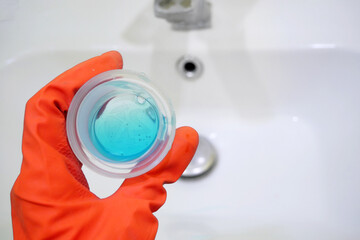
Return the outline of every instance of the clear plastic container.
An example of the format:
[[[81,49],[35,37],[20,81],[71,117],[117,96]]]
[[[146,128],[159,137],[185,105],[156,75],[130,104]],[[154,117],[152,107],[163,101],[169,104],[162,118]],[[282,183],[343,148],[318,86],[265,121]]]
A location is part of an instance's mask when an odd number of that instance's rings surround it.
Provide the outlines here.
[[[73,151],[79,160],[84,164],[99,173],[109,176],[127,178],[138,176],[152,169],[164,158],[170,149],[175,135],[175,114],[169,100],[162,95],[150,82],[144,74],[126,70],[111,70],[100,74],[87,81],[78,91],[72,101],[68,111],[66,124],[68,140]]]

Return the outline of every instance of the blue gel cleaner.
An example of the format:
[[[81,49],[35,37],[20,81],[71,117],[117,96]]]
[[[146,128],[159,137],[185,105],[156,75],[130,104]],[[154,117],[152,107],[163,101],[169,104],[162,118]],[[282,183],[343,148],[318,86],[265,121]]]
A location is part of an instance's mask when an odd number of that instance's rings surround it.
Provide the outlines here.
[[[110,99],[104,104],[100,108],[89,120],[89,133],[91,140],[98,151],[106,157],[107,157],[109,162],[128,161],[135,159],[143,154],[151,148],[157,136],[159,129],[159,122],[157,109],[151,101],[139,95],[129,94],[123,94]]]
[[[76,93],[70,104],[66,119],[66,129],[69,143],[76,157],[87,167],[105,176],[127,178],[138,176],[147,172],[152,169],[163,160],[171,148],[175,136],[176,124],[174,110],[169,100],[162,95],[159,91],[143,73],[120,69],[116,69],[100,73],[87,81]]]

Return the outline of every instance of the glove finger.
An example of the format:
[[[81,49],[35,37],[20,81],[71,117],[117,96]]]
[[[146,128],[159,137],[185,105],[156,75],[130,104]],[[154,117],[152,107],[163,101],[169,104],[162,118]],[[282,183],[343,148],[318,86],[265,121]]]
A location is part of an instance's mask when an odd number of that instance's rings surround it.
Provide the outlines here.
[[[75,193],[68,189],[75,185],[74,192],[78,191],[76,185],[80,185],[88,191],[88,186],[85,178],[81,170],[81,165],[72,152],[67,140],[65,121],[68,108],[73,97],[78,89],[88,80],[98,74],[105,71],[122,67],[122,60],[121,56],[118,52],[112,51],[86,61],[65,72],[56,78],[43,88],[29,100],[26,106],[24,125],[23,142],[23,162],[20,175],[17,182],[21,182],[21,184],[16,184],[14,188],[21,186],[23,194],[29,190],[33,194],[37,190],[42,193],[38,196],[45,197],[48,193],[51,198],[64,198]]]
[[[139,200],[149,209],[154,212],[164,204],[166,197],[166,192],[162,185],[166,183],[172,183],[178,180],[190,162],[196,150],[199,139],[197,132],[193,129],[189,127],[182,127],[177,129],[174,141],[171,149],[167,155],[160,164],[146,174],[134,178],[126,179],[115,194],[109,198],[118,198],[124,197]]]

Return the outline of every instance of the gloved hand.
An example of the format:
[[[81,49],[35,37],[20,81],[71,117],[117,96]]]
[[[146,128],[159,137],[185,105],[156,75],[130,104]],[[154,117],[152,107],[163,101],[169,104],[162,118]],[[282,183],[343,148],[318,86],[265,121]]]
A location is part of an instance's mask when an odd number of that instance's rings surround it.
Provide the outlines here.
[[[73,153],[67,141],[65,122],[67,111],[74,94],[89,79],[102,72],[113,69],[122,68],[122,57],[118,52],[112,51],[84,62],[65,72],[56,78],[42,89],[28,101],[26,106],[22,147],[23,153],[23,160],[20,173],[11,191],[11,202],[14,240],[31,239],[37,240],[46,239],[84,239],[89,240],[136,239],[141,240],[154,239],[157,231],[158,221],[152,213],[158,210],[165,202],[166,194],[163,184],[175,182],[186,168],[194,154],[198,143],[198,135],[192,128],[184,127],[177,129],[172,148],[162,162],[152,170],[145,174],[137,177],[125,180],[122,186],[111,196],[104,199],[100,199],[90,191],[86,180],[81,169],[81,164]]]

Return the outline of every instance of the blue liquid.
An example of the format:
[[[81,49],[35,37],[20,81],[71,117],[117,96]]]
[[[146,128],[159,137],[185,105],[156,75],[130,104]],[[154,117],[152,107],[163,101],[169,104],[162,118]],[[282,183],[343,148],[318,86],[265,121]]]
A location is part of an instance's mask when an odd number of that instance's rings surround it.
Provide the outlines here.
[[[159,122],[156,107],[145,98],[138,96],[129,94],[115,97],[106,102],[89,122],[90,137],[94,145],[99,152],[114,162],[123,161],[130,161],[142,155],[151,147],[155,140],[159,129]]]

